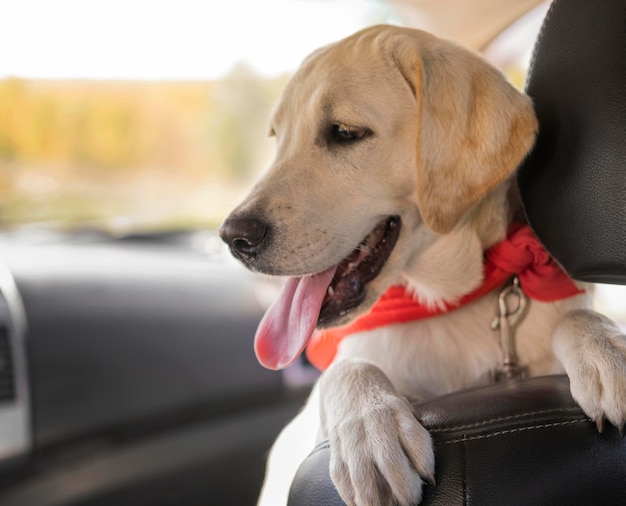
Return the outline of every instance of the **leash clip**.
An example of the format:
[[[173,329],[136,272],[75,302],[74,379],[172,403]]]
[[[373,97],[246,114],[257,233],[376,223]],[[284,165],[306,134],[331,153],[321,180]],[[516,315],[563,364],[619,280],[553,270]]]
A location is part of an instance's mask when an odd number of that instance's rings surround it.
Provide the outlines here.
[[[522,379],[527,376],[528,367],[518,364],[519,360],[517,354],[514,328],[516,327],[525,315],[525,311],[527,306],[527,298],[520,286],[519,278],[515,276],[510,283],[501,290],[498,297],[498,308],[494,319],[491,324],[491,330],[500,330],[500,342],[503,358],[502,364],[495,372],[495,381],[498,382],[504,380],[506,381],[518,379]]]

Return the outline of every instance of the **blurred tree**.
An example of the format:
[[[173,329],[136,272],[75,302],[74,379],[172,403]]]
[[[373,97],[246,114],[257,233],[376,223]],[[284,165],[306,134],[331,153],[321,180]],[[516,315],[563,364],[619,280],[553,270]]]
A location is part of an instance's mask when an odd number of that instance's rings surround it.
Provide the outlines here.
[[[25,87],[22,81],[14,78],[10,78],[0,82],[0,160],[11,161],[18,155],[19,149],[19,143],[18,138],[21,132],[21,124],[19,111],[25,104]]]
[[[265,164],[267,149],[273,142],[266,140],[269,111],[283,86],[285,78],[267,80],[255,75],[248,67],[240,65],[224,81],[206,82],[140,82],[0,80],[0,224],[37,220],[75,221],[100,220],[116,216],[142,214],[164,216],[168,213],[187,212],[212,220],[234,202],[229,200],[259,167]]]

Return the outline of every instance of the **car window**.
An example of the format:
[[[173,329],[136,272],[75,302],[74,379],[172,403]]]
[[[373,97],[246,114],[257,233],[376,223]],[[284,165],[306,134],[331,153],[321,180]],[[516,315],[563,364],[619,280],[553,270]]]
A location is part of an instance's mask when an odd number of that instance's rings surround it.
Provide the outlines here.
[[[273,157],[274,144],[265,134],[271,109],[287,79],[308,53],[366,26],[378,23],[404,24],[434,30],[429,2],[387,2],[380,0],[282,0],[210,2],[191,0],[152,2],[145,0],[53,0],[23,0],[0,5],[0,118],[0,228],[33,223],[101,228],[118,232],[216,226]],[[486,47],[485,54],[521,88],[532,43],[547,6],[547,1],[514,23]],[[471,30],[465,28],[462,42],[472,42]]]
[[[1,3],[0,17],[0,227],[39,223],[67,226],[93,226],[119,231],[216,226],[272,156],[273,143],[265,137],[270,110],[287,78],[309,52],[370,24],[394,21],[394,10],[386,4],[372,0],[342,0],[330,2],[315,0],[283,0],[208,2],[192,0],[153,2],[145,0],[54,0],[49,2],[26,0]]]

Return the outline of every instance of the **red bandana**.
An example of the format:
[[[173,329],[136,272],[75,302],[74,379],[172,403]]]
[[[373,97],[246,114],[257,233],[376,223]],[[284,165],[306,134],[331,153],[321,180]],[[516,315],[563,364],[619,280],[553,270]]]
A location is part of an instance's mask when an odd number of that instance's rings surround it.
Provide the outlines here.
[[[327,368],[334,359],[339,343],[344,337],[357,332],[372,330],[382,326],[413,321],[439,315],[466,305],[501,286],[513,275],[519,276],[521,287],[527,296],[538,301],[549,302],[569,297],[583,293],[556,262],[550,256],[536,238],[528,225],[514,224],[510,227],[507,238],[486,251],[484,265],[484,279],[482,285],[464,296],[456,303],[444,303],[444,307],[433,307],[416,301],[404,286],[392,286],[383,294],[370,311],[353,322],[343,327],[320,330],[315,332],[306,352],[311,363],[321,370]]]

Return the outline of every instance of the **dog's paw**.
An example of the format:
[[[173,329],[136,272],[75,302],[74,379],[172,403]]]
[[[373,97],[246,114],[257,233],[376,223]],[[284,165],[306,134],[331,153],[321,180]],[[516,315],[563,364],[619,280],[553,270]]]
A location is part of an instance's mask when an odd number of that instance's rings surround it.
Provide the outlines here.
[[[434,485],[434,454],[432,440],[426,429],[418,422],[408,401],[396,393],[386,376],[375,365],[362,362],[353,362],[329,369],[332,382],[326,382],[326,391],[322,394],[323,421],[329,439],[331,452],[330,463],[331,477],[341,497],[348,505],[369,506],[380,506],[393,505],[406,506],[418,504],[421,499],[424,480]]]
[[[569,376],[572,396],[587,415],[595,421],[599,431],[603,431],[605,419],[618,428],[621,435],[626,421],[626,337],[611,320],[591,310],[578,310],[569,312],[556,329],[554,337],[554,350]]]
[[[423,479],[434,485],[434,454],[430,435],[417,421],[408,402],[399,397],[391,396],[379,401],[378,405],[346,418],[329,435],[331,451],[330,473],[333,481],[344,501],[350,505],[387,505],[396,504],[402,506],[416,504],[421,500]]]

